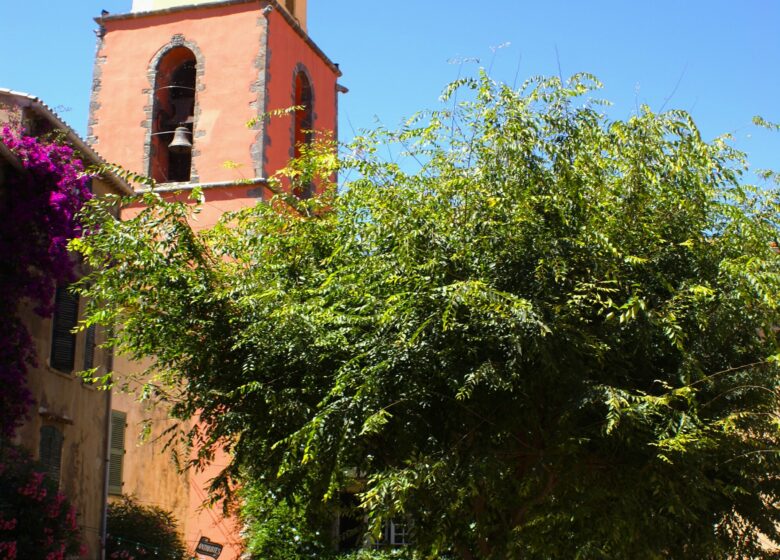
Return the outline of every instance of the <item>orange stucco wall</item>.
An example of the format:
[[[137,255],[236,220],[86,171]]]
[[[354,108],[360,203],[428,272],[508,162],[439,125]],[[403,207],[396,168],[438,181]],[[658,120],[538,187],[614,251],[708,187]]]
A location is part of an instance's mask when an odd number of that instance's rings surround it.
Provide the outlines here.
[[[182,464],[176,465],[170,448],[166,449],[170,436],[166,431],[180,423],[170,418],[165,406],[153,406],[148,403],[139,403],[135,391],[140,386],[132,379],[145,370],[149,364],[129,361],[126,357],[116,356],[114,367],[119,373],[117,385],[129,384],[127,390],[113,394],[112,409],[123,412],[127,415],[122,493],[133,496],[140,504],[157,506],[174,514],[179,530],[189,553],[193,553],[201,537],[205,537],[224,546],[220,559],[235,560],[241,556],[242,545],[239,535],[240,527],[234,519],[223,517],[220,505],[205,508],[208,484],[228,463],[229,457],[219,453],[205,470],[197,471],[193,469],[180,471],[187,459],[186,449],[176,448]],[[177,428],[186,432],[192,425],[184,421]],[[114,501],[118,496],[109,496]]]
[[[204,507],[207,497],[207,488],[211,480],[227,465],[229,458],[218,453],[213,462],[203,471],[189,470],[181,471],[187,458],[186,449],[176,448],[182,464],[176,465],[170,448],[166,449],[171,436],[166,432],[180,422],[170,418],[164,406],[153,406],[149,403],[139,403],[134,392],[140,386],[132,378],[144,371],[149,364],[129,361],[126,357],[117,356],[114,363],[115,370],[122,373],[117,385],[128,383],[127,391],[113,393],[112,410],[124,412],[127,416],[127,428],[125,440],[126,453],[123,463],[123,477],[122,494],[133,496],[140,504],[160,507],[172,513],[176,519],[179,531],[189,552],[193,552],[202,536],[225,546],[220,559],[235,560],[241,556],[242,544],[239,535],[240,527],[234,519],[223,517],[220,506]],[[192,425],[185,422],[177,428],[186,432]],[[118,496],[110,496],[112,501]]]
[[[215,478],[229,463],[229,457],[222,453],[217,453],[210,465],[203,470],[192,473],[190,483],[190,499],[189,503],[191,515],[185,535],[186,543],[198,543],[201,537],[208,537],[211,541],[221,543],[224,547],[220,558],[228,560],[240,558],[243,546],[241,539],[239,535],[241,527],[237,519],[223,516],[221,507],[217,506],[204,508],[203,505],[208,496],[206,490],[211,480]]]
[[[319,131],[335,131],[337,124],[336,74],[316,52],[309,47],[306,43],[285,20],[279,12],[275,11],[269,15],[268,58],[270,62],[266,85],[268,111],[287,108],[295,105],[293,85],[295,72],[300,67],[304,67],[311,82],[313,93],[314,119],[313,128]],[[266,133],[266,173],[271,174],[276,170],[284,167],[293,155],[293,116],[270,118]]]
[[[288,108],[294,105],[293,85],[295,72],[302,67],[311,81],[314,99],[314,129],[335,131],[337,123],[336,72],[307,42],[277,9],[263,16],[264,2],[250,3],[229,6],[191,9],[172,13],[105,21],[106,32],[97,56],[95,93],[93,99],[90,136],[95,146],[105,158],[137,173],[147,174],[149,170],[144,160],[148,131],[145,127],[152,101],[149,72],[156,56],[177,34],[197,47],[198,64],[202,67],[197,84],[193,166],[199,183],[235,181],[269,176],[287,164],[293,153],[293,116],[275,117],[251,131],[245,124],[262,112]],[[235,210],[254,204],[269,192],[254,185],[239,185],[222,192],[215,189],[205,192],[206,202],[223,211]],[[255,145],[263,146],[263,153],[252,156]],[[202,226],[214,223],[204,215]]]

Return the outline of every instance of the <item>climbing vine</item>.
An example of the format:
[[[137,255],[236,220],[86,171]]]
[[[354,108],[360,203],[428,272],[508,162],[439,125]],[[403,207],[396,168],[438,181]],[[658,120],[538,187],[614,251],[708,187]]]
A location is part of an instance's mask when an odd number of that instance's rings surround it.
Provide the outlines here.
[[[74,261],[67,249],[68,240],[81,235],[82,231],[77,215],[82,206],[91,196],[91,180],[76,152],[66,144],[52,139],[27,136],[6,126],[0,133],[0,142],[14,154],[21,165],[21,170],[11,169],[0,189],[0,316],[4,317],[0,325],[0,380],[3,390],[0,394],[0,434],[9,436],[20,423],[32,401],[25,379],[27,368],[36,364],[35,350],[30,336],[19,314],[20,305],[30,304],[35,313],[42,317],[51,316],[53,309],[53,297],[57,284],[74,280]]]

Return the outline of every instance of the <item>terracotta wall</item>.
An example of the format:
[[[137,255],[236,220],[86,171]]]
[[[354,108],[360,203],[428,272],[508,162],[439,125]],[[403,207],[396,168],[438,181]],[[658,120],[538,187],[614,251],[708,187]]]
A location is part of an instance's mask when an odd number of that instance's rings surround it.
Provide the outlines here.
[[[174,459],[171,448],[165,448],[170,438],[165,432],[179,422],[169,418],[167,409],[162,405],[155,406],[137,401],[141,386],[137,380],[150,364],[130,361],[120,356],[115,359],[115,369],[118,373],[117,384],[126,388],[114,392],[112,409],[123,412],[127,415],[122,494],[133,496],[140,504],[157,506],[174,514],[188,551],[192,553],[202,535],[225,546],[220,557],[226,560],[236,560],[240,555],[242,546],[238,536],[240,528],[234,520],[224,518],[219,507],[203,507],[208,495],[206,489],[209,483],[227,463],[227,457],[219,455],[205,471],[190,470],[182,472]],[[181,462],[188,460],[186,449],[176,448]],[[176,428],[187,431],[195,420],[181,424]],[[112,495],[109,499],[114,500],[120,496]]]
[[[293,86],[295,74],[298,69],[304,69],[310,80],[313,92],[314,118],[313,128],[317,131],[335,131],[337,126],[337,107],[336,74],[331,68],[287,22],[281,13],[274,11],[269,15],[268,48],[269,69],[266,81],[268,111],[288,108],[295,105],[294,90]],[[267,176],[286,165],[293,154],[293,116],[270,118],[266,133],[266,147],[265,172]]]
[[[167,14],[105,21],[106,33],[97,56],[95,89],[91,118],[90,139],[104,157],[137,173],[146,174],[149,167],[145,160],[152,82],[148,73],[156,54],[178,35],[188,44],[196,45],[198,62],[201,67],[197,85],[193,165],[200,183],[235,181],[271,175],[286,164],[292,155],[293,139],[292,116],[271,118],[262,139],[259,130],[250,130],[245,124],[262,113],[294,106],[293,86],[294,74],[300,67],[305,70],[311,81],[314,94],[314,129],[336,130],[336,73],[294,28],[278,9],[271,11],[266,24],[261,3],[249,3],[217,8],[200,8]],[[263,190],[248,185],[243,191],[221,196],[223,210],[228,210],[256,203]],[[265,148],[263,155],[252,154],[260,144]]]

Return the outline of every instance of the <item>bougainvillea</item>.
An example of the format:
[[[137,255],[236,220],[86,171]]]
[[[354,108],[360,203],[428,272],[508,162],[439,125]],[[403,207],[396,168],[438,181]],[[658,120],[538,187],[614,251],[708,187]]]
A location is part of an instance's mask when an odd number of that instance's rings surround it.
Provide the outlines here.
[[[51,480],[37,468],[29,454],[18,448],[0,443],[0,558],[7,560],[23,559],[60,560],[75,554],[83,554],[75,510]]]
[[[84,165],[72,148],[59,142],[30,137],[6,127],[0,132],[0,141],[19,159],[22,171],[12,169],[0,191],[0,316],[4,317],[0,325],[0,382],[4,390],[0,394],[0,434],[9,435],[19,424],[31,402],[31,396],[25,385],[26,368],[35,364],[35,354],[31,339],[18,314],[20,302],[26,300],[32,303],[35,312],[41,316],[50,316],[56,284],[73,280],[73,261],[67,250],[68,240],[81,235],[81,227],[76,216],[85,201],[91,198],[90,177],[84,172]]]

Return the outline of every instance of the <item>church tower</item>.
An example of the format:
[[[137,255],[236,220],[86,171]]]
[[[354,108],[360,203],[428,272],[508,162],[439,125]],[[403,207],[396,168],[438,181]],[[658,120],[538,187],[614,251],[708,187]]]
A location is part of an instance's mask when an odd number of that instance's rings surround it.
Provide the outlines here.
[[[186,190],[198,184],[206,195],[207,204],[203,211],[201,225],[212,225],[221,212],[253,204],[268,194],[264,180],[286,164],[295,153],[296,142],[310,138],[302,129],[336,131],[339,67],[329,60],[306,33],[306,0],[134,0],[131,12],[97,18],[100,39],[95,64],[88,134],[88,140],[109,161],[156,180],[163,190]],[[289,116],[261,119],[264,113],[301,104],[306,108]],[[246,127],[249,121],[257,121],[254,127]]]
[[[306,33],[306,0],[134,0],[130,13],[105,15],[95,19],[99,26],[87,140],[105,159],[136,173],[154,178],[161,193],[185,192],[200,186],[206,199],[195,227],[212,226],[224,212],[254,205],[268,197],[267,179],[296,155],[297,145],[310,140],[309,130],[337,132],[337,93],[344,90],[336,82],[341,73]],[[114,393],[112,397],[112,432],[110,436],[109,499],[132,494],[144,505],[156,505],[173,513],[185,538],[188,552],[194,555],[198,546],[212,551],[221,546],[220,560],[237,560],[241,547],[238,524],[214,509],[203,508],[207,484],[226,462],[217,456],[210,471],[179,473],[161,443],[153,439],[172,425],[165,410],[147,410],[132,394]],[[116,355],[113,367],[120,381],[144,370],[145,366]],[[293,114],[265,119],[264,114],[294,106],[304,107]],[[151,442],[138,446],[139,435],[150,427]],[[312,193],[294,193],[302,198]]]

